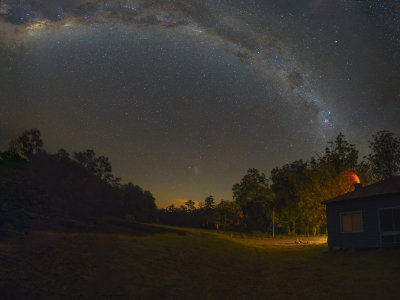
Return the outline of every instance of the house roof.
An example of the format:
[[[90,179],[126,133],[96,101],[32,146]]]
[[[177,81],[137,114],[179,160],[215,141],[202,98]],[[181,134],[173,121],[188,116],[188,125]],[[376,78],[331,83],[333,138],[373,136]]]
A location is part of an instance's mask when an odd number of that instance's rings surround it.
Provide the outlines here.
[[[400,176],[395,176],[388,179],[369,185],[365,187],[358,188],[353,191],[339,196],[325,201],[321,202],[323,204],[327,204],[329,203],[343,201],[369,197],[379,195],[387,194],[400,193]]]

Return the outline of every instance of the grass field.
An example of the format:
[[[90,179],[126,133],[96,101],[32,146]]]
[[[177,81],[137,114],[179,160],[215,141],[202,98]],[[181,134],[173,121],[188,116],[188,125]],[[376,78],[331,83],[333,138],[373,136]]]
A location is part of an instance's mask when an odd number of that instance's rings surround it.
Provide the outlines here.
[[[116,227],[112,232],[65,233],[44,231],[32,233],[22,237],[15,237],[0,242],[0,299],[156,299],[160,298],[177,299],[369,299],[398,299],[400,295],[400,250],[346,251],[327,252],[326,238],[311,239],[311,244],[295,244],[295,238],[271,240],[267,238],[240,234],[217,233],[212,231],[173,228],[159,227],[160,231],[146,233],[124,229],[120,235]]]

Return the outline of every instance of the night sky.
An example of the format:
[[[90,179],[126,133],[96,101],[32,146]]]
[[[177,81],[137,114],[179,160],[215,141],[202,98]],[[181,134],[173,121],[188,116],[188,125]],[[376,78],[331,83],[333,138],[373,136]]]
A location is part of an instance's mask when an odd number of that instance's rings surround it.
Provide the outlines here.
[[[375,131],[385,129],[400,134],[400,2],[357,1],[215,0],[136,1],[54,0],[0,0],[0,149],[5,149],[9,141],[25,129],[37,128],[41,130],[46,149],[52,152],[62,147],[70,152],[94,149],[97,154],[108,156],[112,162],[114,175],[150,190],[161,207],[189,199],[200,201],[211,193],[218,200],[232,198],[232,184],[239,182],[248,168],[255,167],[268,174],[272,168],[299,159],[307,159],[322,152],[328,142],[341,131],[349,141],[356,144],[362,155],[368,153],[367,141]]]

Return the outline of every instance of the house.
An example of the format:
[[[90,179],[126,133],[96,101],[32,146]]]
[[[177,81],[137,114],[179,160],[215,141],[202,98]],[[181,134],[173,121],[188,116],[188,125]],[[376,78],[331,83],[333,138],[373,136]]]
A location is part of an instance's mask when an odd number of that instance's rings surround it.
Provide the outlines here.
[[[327,214],[328,244],[329,248],[375,248],[396,246],[400,246],[400,176],[395,176],[380,182],[363,187],[359,184],[355,184],[355,190],[346,194],[322,202],[326,207]]]

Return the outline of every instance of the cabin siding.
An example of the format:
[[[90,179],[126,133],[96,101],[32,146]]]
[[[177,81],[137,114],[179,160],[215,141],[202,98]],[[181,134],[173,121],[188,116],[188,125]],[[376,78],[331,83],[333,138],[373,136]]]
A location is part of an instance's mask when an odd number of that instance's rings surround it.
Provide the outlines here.
[[[335,202],[328,203],[326,204],[327,216],[328,240],[328,246],[334,248],[378,248],[381,246],[379,224],[378,209],[400,206],[400,194],[391,194],[389,195],[382,195],[366,198],[361,198]],[[357,212],[362,211],[362,221],[363,231],[358,233],[341,233],[341,222],[340,217],[341,213],[352,212]]]

